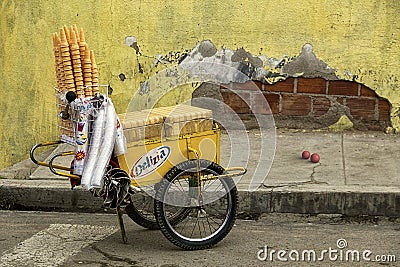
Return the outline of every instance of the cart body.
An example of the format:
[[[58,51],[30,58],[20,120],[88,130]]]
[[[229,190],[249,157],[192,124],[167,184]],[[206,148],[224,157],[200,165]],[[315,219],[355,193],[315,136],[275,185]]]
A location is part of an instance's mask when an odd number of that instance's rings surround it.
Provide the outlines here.
[[[131,112],[119,115],[123,127],[127,145],[128,153],[122,156],[118,157],[118,162],[121,168],[131,175],[133,185],[138,186],[143,186],[158,183],[172,167],[187,160],[199,158],[208,160],[219,164],[220,156],[220,129],[213,123],[211,111],[196,107],[185,105],[176,105],[178,106],[156,108],[149,110]]]

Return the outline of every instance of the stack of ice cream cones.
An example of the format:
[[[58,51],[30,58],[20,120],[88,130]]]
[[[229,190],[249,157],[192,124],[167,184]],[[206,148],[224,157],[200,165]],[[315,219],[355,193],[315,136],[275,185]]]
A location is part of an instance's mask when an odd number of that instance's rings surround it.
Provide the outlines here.
[[[63,26],[60,30],[59,36],[57,33],[53,33],[53,38],[55,62],[55,67],[57,82],[59,92],[74,91],[78,97],[90,97],[99,91],[98,88],[98,71],[93,52],[89,48],[86,42],[84,32],[82,27],[78,33],[78,28],[74,25],[69,28],[67,26]]]
[[[78,33],[78,29],[75,24],[69,28],[66,26],[61,27],[59,32],[53,34],[53,41],[55,61],[55,66],[57,90],[59,94],[64,95],[69,91],[75,92],[78,98],[83,97],[91,97],[99,92],[99,88],[98,71],[93,51],[90,50],[86,42],[84,32],[82,27]],[[61,120],[60,125],[60,135],[73,136],[72,121],[65,121]],[[62,112],[65,108],[66,103],[59,98],[57,98],[57,104],[59,107],[59,112]]]

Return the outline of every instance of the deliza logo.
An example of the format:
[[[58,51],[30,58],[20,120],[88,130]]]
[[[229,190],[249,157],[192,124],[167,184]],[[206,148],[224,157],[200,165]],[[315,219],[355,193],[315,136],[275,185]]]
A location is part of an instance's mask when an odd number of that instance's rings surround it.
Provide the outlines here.
[[[158,169],[168,158],[170,156],[170,152],[171,150],[169,146],[161,146],[151,150],[140,158],[134,165],[131,171],[131,176],[137,179],[137,178],[141,178],[146,176]]]

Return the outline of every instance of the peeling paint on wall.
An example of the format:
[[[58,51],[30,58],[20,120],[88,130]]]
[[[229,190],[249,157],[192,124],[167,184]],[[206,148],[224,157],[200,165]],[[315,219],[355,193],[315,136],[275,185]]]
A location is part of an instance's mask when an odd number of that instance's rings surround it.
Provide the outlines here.
[[[284,56],[280,59],[276,59],[265,55],[256,56],[242,48],[236,50],[224,49],[218,51],[211,41],[206,40],[199,43],[179,65],[183,69],[188,71],[194,76],[206,73],[210,75],[219,75],[218,79],[223,83],[236,82],[245,82],[248,80],[255,80],[270,84],[289,77],[322,78],[329,80],[337,80],[338,78],[335,73],[337,71],[328,66],[328,64],[317,58],[314,53],[312,45],[307,43],[303,47],[299,56],[291,56],[293,57]],[[231,72],[226,73],[223,69],[227,66],[244,74],[249,78],[244,80],[239,80],[238,77],[234,77]],[[204,64],[205,62],[211,64]]]
[[[87,38],[97,55],[101,84],[110,84],[114,90],[113,99],[118,112],[124,112],[132,96],[139,88],[144,92],[151,92],[153,85],[145,83],[149,78],[169,67],[179,65],[188,58],[195,45],[203,43],[198,56],[206,59],[220,55],[231,56],[230,60],[250,78],[264,79],[266,84],[284,80],[297,74],[298,70],[288,64],[300,58],[301,48],[307,43],[312,44],[314,53],[332,69],[339,78],[362,83],[390,101],[395,111],[400,108],[399,80],[400,66],[400,21],[398,17],[400,6],[397,1],[389,0],[323,1],[307,0],[301,1],[291,0],[205,1],[152,1],[112,0],[82,2],[77,0],[63,1],[25,1],[5,0],[0,3],[0,83],[2,95],[0,99],[0,140],[2,144],[0,168],[27,157],[30,145],[55,138],[57,134],[54,99],[51,93],[54,83],[54,72],[51,45],[51,34],[63,24],[76,24],[87,29]],[[186,77],[188,84],[163,99],[163,103],[175,103],[189,97],[199,83]],[[400,129],[400,120],[393,112],[392,121],[395,128]],[[171,76],[162,81],[171,85],[178,84]],[[317,75],[327,75],[324,68],[317,68],[322,72]]]

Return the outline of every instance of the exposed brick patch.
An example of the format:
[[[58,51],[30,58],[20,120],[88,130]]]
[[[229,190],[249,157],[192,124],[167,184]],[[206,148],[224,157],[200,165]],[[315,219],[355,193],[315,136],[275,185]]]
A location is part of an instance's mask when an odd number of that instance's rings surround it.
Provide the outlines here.
[[[391,119],[390,113],[391,111],[391,104],[385,99],[379,99],[378,105],[379,115],[379,121],[388,121],[388,123]]]
[[[317,117],[324,115],[327,113],[331,106],[331,100],[326,97],[313,97],[312,102],[312,114]]]
[[[297,92],[300,93],[320,94],[326,94],[326,86],[327,82],[325,79],[319,78],[310,79],[304,78],[299,78],[297,82]]]
[[[349,98],[347,99],[346,100],[346,105],[350,108],[350,112],[353,118],[358,120],[365,121],[371,121],[376,120],[375,114],[375,109],[376,101],[375,99],[357,98]]]
[[[284,92],[293,93],[294,91],[294,78],[288,78],[288,79],[276,83],[271,85],[269,84],[264,84],[264,90],[268,92]]]
[[[239,114],[246,114],[250,113],[250,106],[246,103],[250,103],[250,93],[248,92],[242,91],[237,93],[233,91],[221,89],[221,94],[223,98],[225,104],[229,106],[232,110]]]
[[[264,99],[260,99],[259,97],[254,97],[253,95],[253,101],[252,112],[258,114],[279,114],[280,96],[279,94],[269,93],[265,93],[265,92],[263,93]],[[265,101],[267,101],[268,102],[269,108],[265,106]],[[255,96],[259,96],[258,94]]]
[[[229,106],[244,120],[250,121],[254,118],[253,114],[273,114],[277,127],[287,127],[311,129],[326,127],[333,124],[343,115],[347,115],[352,121],[356,129],[363,130],[385,130],[386,126],[391,126],[391,112],[392,106],[388,100],[377,95],[375,91],[362,84],[353,81],[335,80],[326,80],[322,78],[301,78],[289,78],[271,85],[258,82],[235,83],[225,84],[215,87],[201,86],[203,91],[192,95],[215,97]],[[265,99],[267,100],[270,108],[265,107]],[[210,107],[217,112],[222,112],[218,109]],[[215,93],[219,87],[219,93]],[[204,93],[208,90],[213,92]]]
[[[337,95],[354,96],[358,96],[358,85],[356,82],[344,81],[340,80],[338,81],[329,81],[328,90],[328,94],[331,95]]]
[[[253,91],[262,90],[263,84],[259,81],[248,81],[244,83],[237,83],[221,84],[221,88],[225,89],[236,90],[248,90]]]
[[[311,99],[309,96],[297,95],[283,95],[282,98],[282,113],[283,115],[294,116],[306,116],[310,113],[311,109]]]
[[[342,105],[345,105],[346,98],[344,97],[335,97],[336,102]]]

